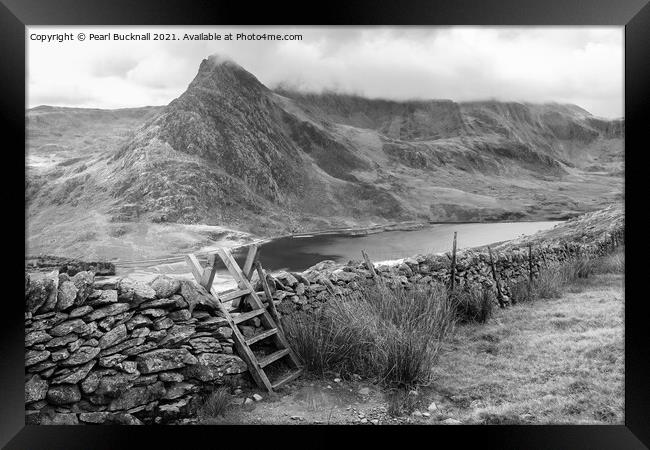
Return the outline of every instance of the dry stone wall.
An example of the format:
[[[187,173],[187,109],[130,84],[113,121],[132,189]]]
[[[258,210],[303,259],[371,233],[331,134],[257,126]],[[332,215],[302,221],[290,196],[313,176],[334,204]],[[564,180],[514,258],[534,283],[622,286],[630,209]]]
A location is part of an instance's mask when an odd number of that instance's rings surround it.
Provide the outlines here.
[[[27,423],[49,424],[106,423],[130,424],[182,422],[189,415],[201,394],[226,381],[245,382],[246,365],[233,351],[232,331],[227,322],[211,305],[212,297],[194,282],[176,280],[161,276],[146,284],[126,278],[110,281],[96,281],[92,271],[77,272],[74,276],[55,270],[44,277],[35,280],[25,277],[25,398]],[[351,262],[343,265],[324,261],[301,273],[284,272],[267,276],[274,303],[282,316],[314,311],[335,295],[352,294],[364,285],[374,283],[365,262]],[[541,267],[553,265],[577,256],[599,256],[609,252],[624,240],[622,218],[604,232],[574,233],[569,240],[554,239],[547,244],[535,239],[532,254],[533,272],[538,273]],[[406,288],[438,282],[449,283],[451,259],[449,255],[416,255],[396,265],[380,264],[375,269],[388,285],[401,285]],[[508,295],[512,284],[528,277],[529,263],[527,243],[514,241],[496,247],[493,252],[496,273],[504,294]],[[456,284],[479,284],[491,289],[495,287],[487,250],[470,249],[457,253]],[[244,336],[250,337],[262,331],[258,317],[238,325]],[[258,280],[257,289],[261,297],[265,297]]]
[[[290,315],[299,312],[309,312],[318,308],[333,295],[350,295],[362,286],[374,283],[365,262],[353,262],[343,265],[328,261],[324,261],[301,273],[284,272],[267,277],[277,309],[282,315]],[[599,256],[607,253],[623,242],[624,230],[622,222],[587,242],[555,240],[552,244],[542,245],[537,242],[532,246],[532,262],[533,274],[537,275],[541,267],[549,267],[579,256]],[[406,288],[440,282],[448,284],[451,276],[451,258],[449,254],[437,255],[419,255],[405,259],[398,265],[375,264],[376,273],[389,285],[400,285]],[[492,251],[496,274],[503,294],[509,297],[511,285],[529,277],[528,245],[524,242],[501,245]],[[457,253],[455,277],[455,283],[458,287],[464,284],[479,284],[487,288],[497,290],[491,268],[489,254],[486,249],[468,249]]]
[[[83,271],[91,271],[98,275],[115,275],[115,264],[105,261],[98,261],[90,262],[77,259],[46,255],[40,255],[25,258],[25,266],[26,270],[40,270],[38,271],[58,269],[59,273],[66,273],[72,277],[77,273]]]
[[[193,282],[175,280],[162,276],[147,284],[124,278],[113,284],[95,282],[93,272],[80,272],[72,277],[56,270],[33,282],[26,275],[25,347],[25,388],[26,422],[30,424],[51,424],[106,423],[129,424],[177,422],[189,414],[199,395],[232,377],[239,378],[247,369],[245,364],[233,351],[232,331],[226,320],[210,305],[209,293]]]

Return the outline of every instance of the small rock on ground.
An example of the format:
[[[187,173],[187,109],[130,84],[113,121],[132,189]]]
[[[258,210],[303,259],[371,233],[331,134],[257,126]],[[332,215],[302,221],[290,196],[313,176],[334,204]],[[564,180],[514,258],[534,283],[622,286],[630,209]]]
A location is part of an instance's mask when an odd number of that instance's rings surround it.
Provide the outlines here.
[[[444,420],[441,422],[448,425],[456,425],[461,424],[463,423],[453,418],[449,418]]]

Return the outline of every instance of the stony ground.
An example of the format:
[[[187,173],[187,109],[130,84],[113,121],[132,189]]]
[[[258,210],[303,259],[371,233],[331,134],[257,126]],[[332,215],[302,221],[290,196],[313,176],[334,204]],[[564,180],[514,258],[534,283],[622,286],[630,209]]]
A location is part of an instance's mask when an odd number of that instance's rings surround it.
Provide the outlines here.
[[[317,379],[303,377],[273,395],[247,390],[232,396],[231,405],[225,416],[203,419],[202,423],[291,424],[442,424],[448,423],[485,424],[521,423],[526,424],[564,423],[577,424],[621,424],[624,420],[624,330],[623,274],[604,274],[571,287],[562,299],[540,300],[497,311],[491,321],[484,325],[459,326],[453,338],[445,344],[432,385],[407,394],[400,403],[409,403],[414,411],[394,417],[388,413],[394,402],[391,396],[367,380],[340,380],[333,374]],[[263,395],[261,400],[244,402],[256,393]]]

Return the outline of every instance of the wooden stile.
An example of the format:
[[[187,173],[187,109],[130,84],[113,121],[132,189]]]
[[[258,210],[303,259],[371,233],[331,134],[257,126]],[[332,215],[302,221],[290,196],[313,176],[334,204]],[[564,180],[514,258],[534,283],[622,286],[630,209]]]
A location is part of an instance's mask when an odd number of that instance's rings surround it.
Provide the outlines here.
[[[260,262],[256,261],[254,265],[263,288],[265,295],[267,299],[268,309],[271,315],[276,322],[277,325],[280,330],[283,331],[280,321],[279,315],[275,306],[267,279],[263,269]]]
[[[249,249],[245,263],[242,269],[243,272],[250,281],[255,269],[254,264],[256,260],[258,248],[257,245],[250,245]]]
[[[215,299],[215,307],[220,310],[232,329],[236,348],[239,355],[246,363],[253,378],[258,385],[269,392],[298,377],[303,372],[297,357],[290,347],[277,321],[278,317],[261,265],[256,259],[258,250],[255,244],[249,249],[244,267],[240,268],[228,249],[216,249],[216,254],[222,261],[237,284],[238,288],[223,295],[219,293],[211,286],[216,271],[215,257],[207,260],[213,264],[204,269],[194,254],[186,255],[186,261],[197,282],[209,291]],[[272,383],[263,368],[280,359],[285,359],[291,371]],[[243,335],[237,325],[258,316],[265,330],[247,339]],[[276,348],[273,352],[260,358],[255,355],[250,346],[265,339],[271,340]],[[255,291],[250,281],[256,269],[265,290],[265,294],[269,299],[268,303],[271,315]],[[243,305],[246,301],[253,307],[251,311],[238,313],[235,317],[230,313],[234,311],[226,307],[228,303]]]

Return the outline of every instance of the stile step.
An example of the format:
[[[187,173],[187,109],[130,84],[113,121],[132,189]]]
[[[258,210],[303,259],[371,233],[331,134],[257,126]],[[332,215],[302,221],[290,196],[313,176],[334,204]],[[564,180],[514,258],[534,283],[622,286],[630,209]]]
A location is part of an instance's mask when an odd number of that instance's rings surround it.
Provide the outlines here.
[[[270,354],[259,360],[259,366],[263,368],[264,367],[285,356],[289,354],[289,349],[284,348],[286,349],[282,349]]]
[[[291,372],[283,377],[272,383],[272,387],[274,390],[286,383],[292,381],[300,376],[302,372],[302,369],[298,369],[295,371]]]
[[[224,303],[238,298],[251,293],[251,290],[247,289],[242,289],[244,290],[240,290],[228,291],[222,294],[219,294],[219,297],[222,303]]]
[[[272,328],[268,330],[267,330],[252,337],[246,340],[246,345],[251,345],[259,341],[269,337],[276,334],[277,332],[277,328]]]
[[[262,308],[248,312],[244,313],[236,317],[233,317],[233,321],[236,325],[237,324],[244,322],[250,319],[258,316],[264,313],[265,309]]]
[[[213,271],[217,256],[221,259],[237,284],[237,288],[231,289],[224,292],[217,292],[211,285],[207,288],[215,299],[215,306],[224,312],[230,323],[236,325],[247,321],[261,315],[267,314],[267,308],[272,310],[272,317],[276,317],[274,305],[278,303],[271,298],[266,298],[267,287],[264,292],[256,293],[251,283],[253,268],[257,265],[258,277],[264,277],[261,265],[255,261],[256,248],[250,248],[244,271],[239,266],[228,249],[217,249],[216,253],[210,260],[209,267],[203,267],[194,254],[186,255],[186,261],[190,268],[195,279],[200,283],[209,276],[214,276]],[[235,338],[242,353],[242,357],[246,362],[255,382],[261,387],[271,392],[275,389],[301,375],[302,370],[294,355],[288,345],[280,328],[270,328],[245,340],[241,332],[235,332]],[[290,365],[293,369],[273,383],[268,378],[263,368],[286,356],[291,358]],[[276,336],[276,344],[280,347],[284,347],[268,355],[258,358],[251,349],[250,345],[272,336]],[[245,313],[239,312],[239,308],[244,302],[257,309]],[[270,316],[263,316],[263,322],[269,326],[272,321]]]

